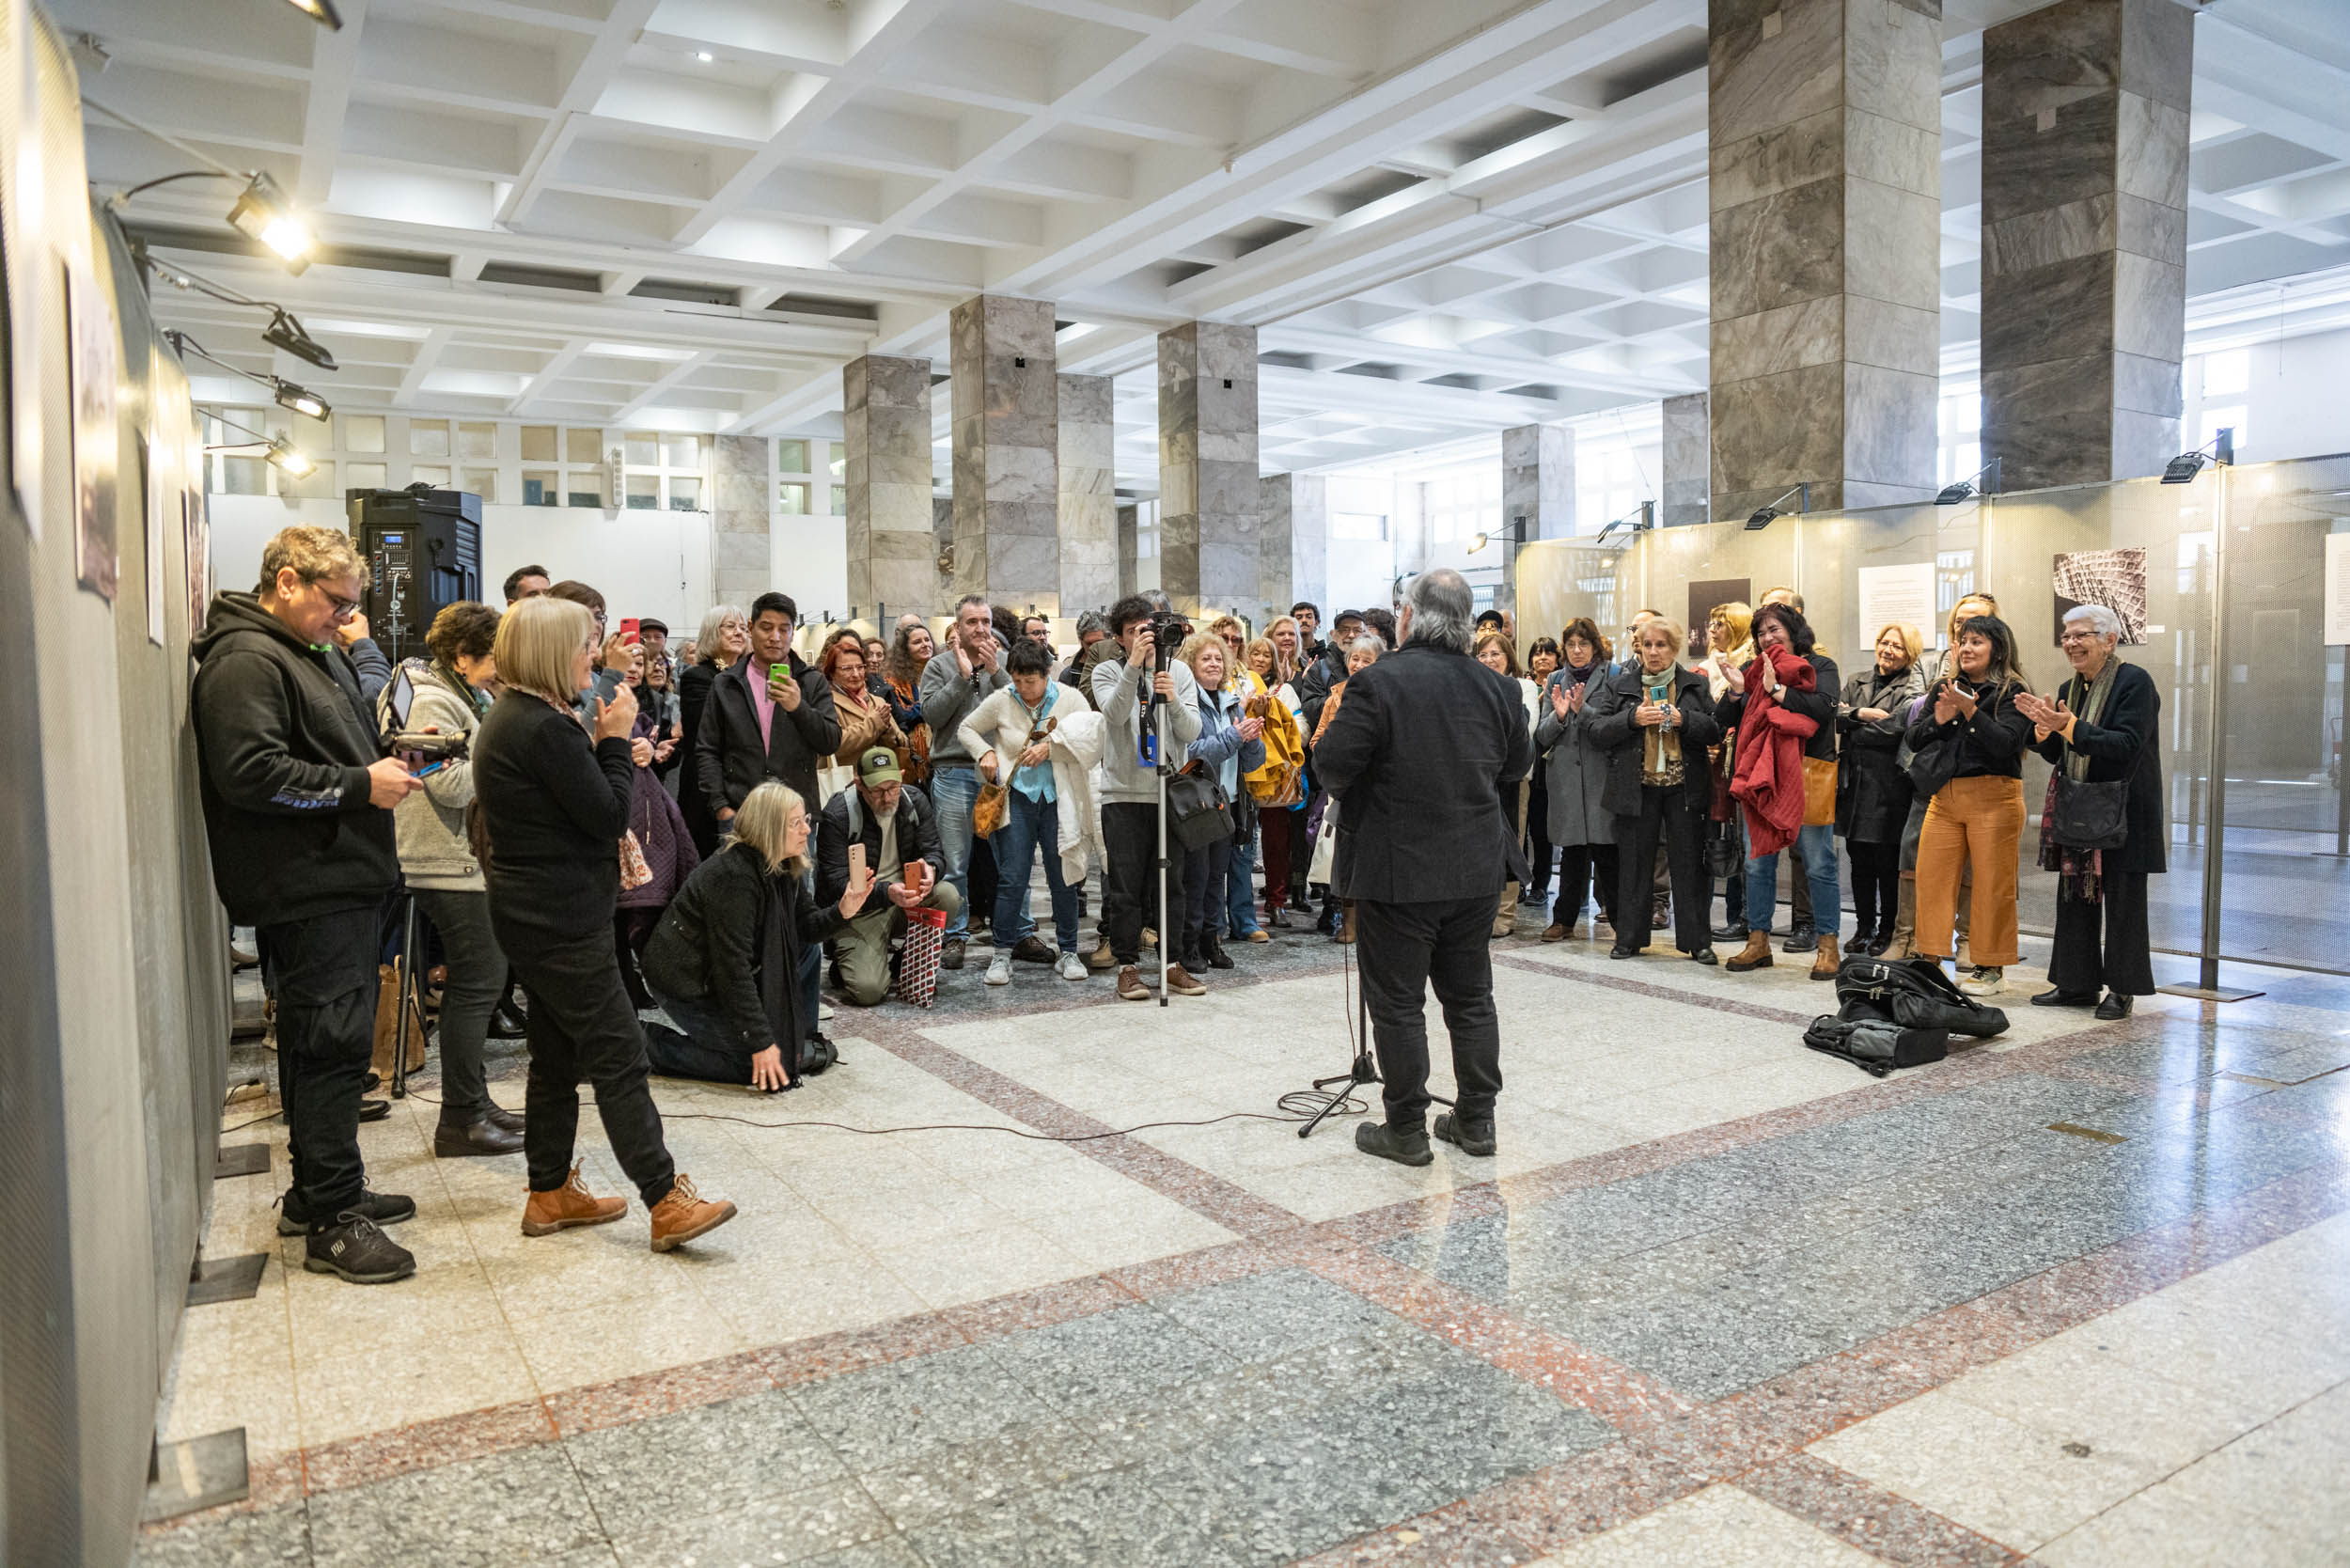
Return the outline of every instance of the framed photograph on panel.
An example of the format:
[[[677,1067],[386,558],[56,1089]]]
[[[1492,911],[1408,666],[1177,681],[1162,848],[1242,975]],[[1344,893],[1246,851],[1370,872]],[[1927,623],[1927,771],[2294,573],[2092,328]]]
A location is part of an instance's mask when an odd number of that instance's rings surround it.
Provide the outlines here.
[[[39,364],[39,325],[44,321],[43,297],[51,272],[40,212],[41,140],[32,105],[36,102],[27,0],[0,0],[0,27],[10,56],[21,62],[12,95],[0,81],[0,112],[15,123],[15,165],[0,171],[0,266],[6,270],[6,307],[9,481],[32,538],[40,539],[45,500],[43,475],[43,415]]]
[[[2060,552],[2054,554],[2054,620],[2060,639],[2064,616],[2082,604],[2101,604],[2113,611],[2122,624],[2121,646],[2136,646],[2145,644],[2148,601],[2147,549],[2141,546],[2092,551]]]
[[[186,578],[189,605],[189,628],[191,638],[203,629],[210,598],[209,528],[205,495],[199,483],[189,483],[180,493],[185,541]]]
[[[94,277],[80,273],[70,264],[63,269],[69,353],[78,573],[80,584],[113,601],[118,578],[118,487],[120,459],[117,412],[119,341],[112,306]]]
[[[168,465],[163,461],[166,455],[148,431],[137,431],[137,447],[140,503],[139,511],[144,526],[145,599],[147,631],[149,641],[160,648],[165,644],[165,619],[167,562],[164,477]]]

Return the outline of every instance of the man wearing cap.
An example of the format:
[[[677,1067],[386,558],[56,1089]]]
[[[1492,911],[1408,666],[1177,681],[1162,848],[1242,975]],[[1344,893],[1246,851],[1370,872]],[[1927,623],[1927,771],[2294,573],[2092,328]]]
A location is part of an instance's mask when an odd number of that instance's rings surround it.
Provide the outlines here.
[[[886,895],[886,902],[874,902],[850,920],[835,942],[841,986],[847,1001],[858,1006],[877,1006],[886,995],[890,984],[889,940],[903,930],[903,912],[919,906],[946,910],[950,920],[962,905],[962,897],[944,876],[944,857],[932,806],[920,790],[904,782],[895,752],[877,746],[859,755],[856,787],[838,793],[822,813],[822,826],[818,835],[817,898],[819,908],[837,902],[848,886],[850,845],[863,845],[865,864]]]

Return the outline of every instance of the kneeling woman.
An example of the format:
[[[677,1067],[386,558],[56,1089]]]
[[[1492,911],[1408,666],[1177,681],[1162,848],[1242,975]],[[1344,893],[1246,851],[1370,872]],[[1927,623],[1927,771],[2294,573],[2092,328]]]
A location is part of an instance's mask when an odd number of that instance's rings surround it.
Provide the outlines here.
[[[1671,879],[1676,947],[1695,962],[1712,965],[1709,886],[1703,860],[1706,816],[1713,795],[1708,749],[1722,739],[1706,678],[1677,665],[1684,635],[1675,624],[1659,617],[1646,622],[1634,636],[1637,666],[1597,680],[1587,731],[1590,745],[1607,758],[1601,805],[1613,818],[1619,880],[1614,907],[1635,916],[1616,925],[1611,959],[1630,959],[1649,947],[1649,921],[1637,916],[1647,907],[1658,842],[1663,840]]]
[[[522,1228],[530,1236],[620,1218],[627,1202],[588,1194],[573,1157],[581,1081],[593,1083],[598,1111],[616,1160],[651,1210],[651,1247],[664,1252],[732,1218],[735,1205],[700,1200],[688,1177],[675,1171],[650,1091],[643,1033],[620,973],[611,932],[619,887],[619,846],[634,799],[635,772],[630,738],[636,704],[624,686],[608,704],[591,698],[593,738],[572,706],[591,684],[598,644],[595,622],[584,605],[540,596],[523,601],[502,618],[493,648],[503,692],[483,720],[473,748],[475,787],[492,848],[486,873],[493,933],[524,987],[528,1005],[525,1151],[530,1185]]]
[[[811,823],[803,799],[790,787],[771,780],[754,789],[738,810],[722,849],[695,870],[668,906],[646,949],[643,961],[647,982],[658,1005],[684,1032],[651,1024],[645,1030],[651,1071],[661,1074],[776,1090],[798,1085],[803,1068],[799,1048],[786,1054],[779,1042],[806,1043],[814,1021],[801,1015],[805,997],[797,982],[803,952],[844,930],[865,902],[872,882],[853,880],[834,909],[818,909],[803,880]]]

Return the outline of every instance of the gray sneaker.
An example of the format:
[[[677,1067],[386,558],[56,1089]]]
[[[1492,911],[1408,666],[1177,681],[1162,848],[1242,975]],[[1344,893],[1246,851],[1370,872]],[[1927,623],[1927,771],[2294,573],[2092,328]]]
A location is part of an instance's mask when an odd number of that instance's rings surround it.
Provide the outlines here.
[[[984,977],[984,983],[990,986],[1004,986],[1010,983],[1011,977],[1011,954],[1007,950],[998,948],[991,961]]]

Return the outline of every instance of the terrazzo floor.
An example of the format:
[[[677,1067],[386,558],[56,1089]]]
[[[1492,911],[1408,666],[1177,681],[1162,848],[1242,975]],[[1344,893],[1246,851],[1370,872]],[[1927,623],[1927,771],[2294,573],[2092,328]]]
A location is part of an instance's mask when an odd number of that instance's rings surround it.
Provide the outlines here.
[[[931,1009],[839,1010],[840,1068],[783,1097],[655,1079],[678,1166],[743,1215],[686,1251],[651,1255],[641,1204],[619,1224],[531,1241],[519,1235],[522,1159],[434,1160],[432,1070],[363,1137],[372,1187],[415,1196],[415,1278],[371,1290],[308,1274],[274,1229],[285,1136],[268,1097],[231,1104],[227,1141],[272,1144],[274,1172],[215,1184],[205,1254],[268,1253],[258,1296],[188,1310],[162,1421],[166,1440],[243,1427],[253,1469],[249,1501],[147,1528],[141,1564],[723,1565],[807,1561],[845,1568],[1140,1564],[2324,1564],[2350,1554],[2350,982],[2270,973],[2265,996],[2222,1007],[2160,996],[2117,1025],[2028,1007],[2044,945],[2011,973],[2008,1034],[1881,1082],[1799,1045],[1802,1025],[1834,1002],[1795,960],[1744,977],[1655,954],[1619,964],[1592,942],[1540,945],[1532,910],[1494,950],[1504,1047],[1500,1155],[1405,1169],[1355,1152],[1349,1117],[1303,1142],[1274,1102],[1350,1059],[1347,951],[1302,931],[1244,949],[1205,997],[1144,1008],[1024,964],[1006,989],[982,987],[983,947]],[[580,1144],[591,1187],[624,1193],[592,1116]],[[493,1058],[494,1092],[521,1104],[519,1047]]]

